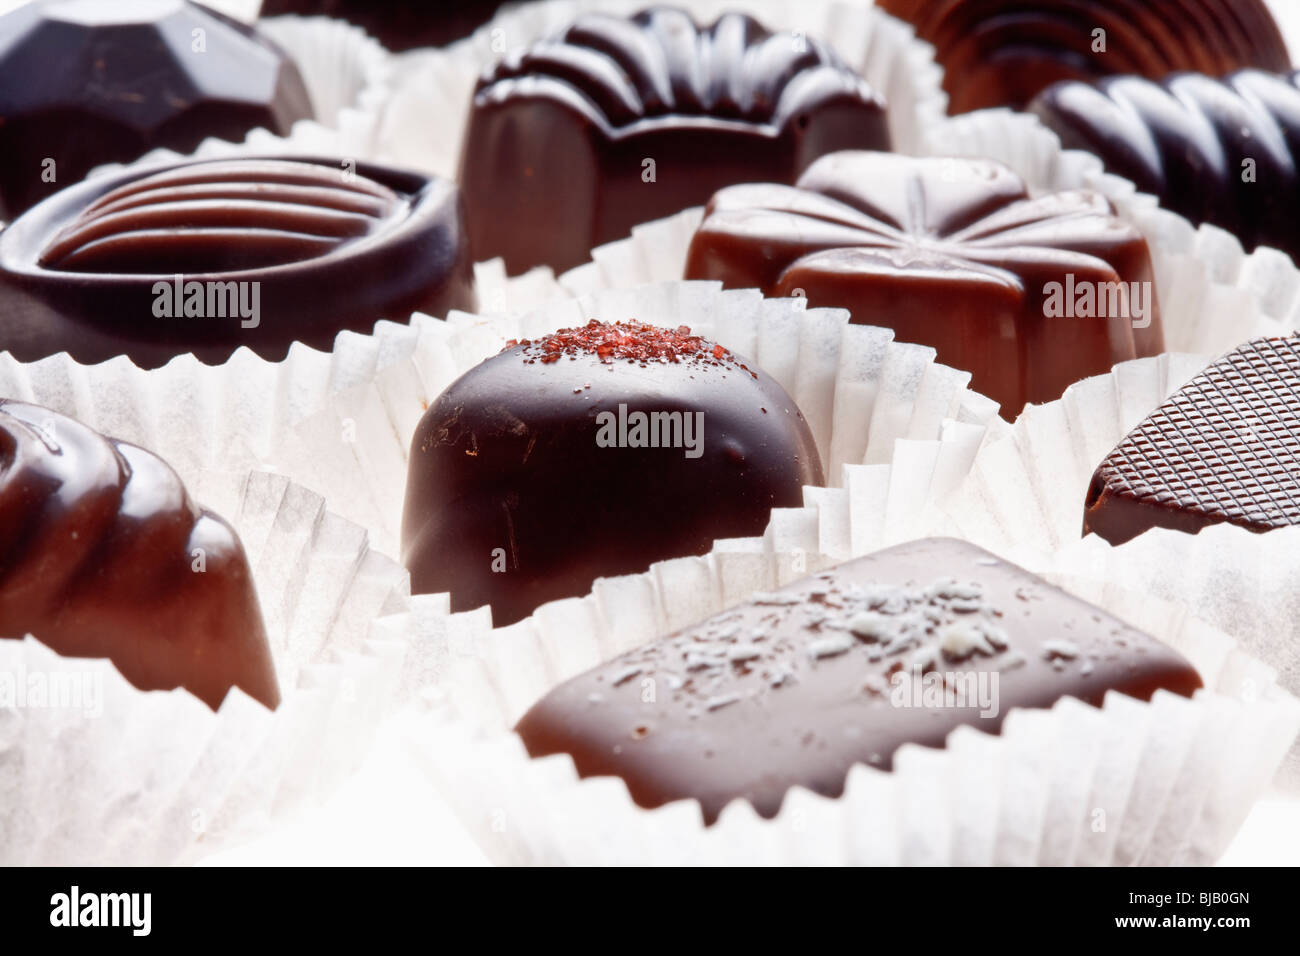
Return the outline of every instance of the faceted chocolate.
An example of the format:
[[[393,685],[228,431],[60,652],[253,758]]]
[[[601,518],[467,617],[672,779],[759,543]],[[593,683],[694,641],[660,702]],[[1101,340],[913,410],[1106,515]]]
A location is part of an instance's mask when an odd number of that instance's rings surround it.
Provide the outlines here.
[[[650,809],[679,799],[697,799],[708,824],[733,800],[745,799],[764,817],[776,816],[787,791],[796,785],[831,798],[842,795],[849,769],[856,763],[891,770],[896,749],[906,744],[942,748],[953,729],[965,725],[996,734],[1013,708],[1047,708],[1067,695],[1097,706],[1111,690],[1147,701],[1159,689],[1190,696],[1202,683],[1196,671],[1181,655],[1115,617],[970,544],[952,539],[926,539],[876,552],[764,595],[607,662],[552,690],[526,713],[515,728],[532,756],[569,753],[583,777],[613,775],[622,778],[635,802]]]
[[[991,161],[944,158],[915,158],[885,153],[843,152],[817,160],[793,187],[771,184],[736,185],[714,195],[689,250],[685,275],[689,279],[717,279],[730,288],[757,287],[770,296],[806,295],[810,305],[849,308],[854,322],[892,328],[899,340],[935,347],[940,361],[972,373],[972,387],[1001,403],[1004,415],[1015,415],[1025,403],[1055,400],[1073,381],[1109,370],[1115,362],[1160,352],[1163,340],[1148,248],[1140,232],[1114,217],[1106,200],[1095,192],[1071,191],[1030,198],[1024,183],[1006,167]]]
[[[1050,87],[1030,107],[1061,138],[1063,147],[1090,151],[1100,157],[1108,171],[1133,181],[1139,190],[1157,196],[1162,205],[1198,224],[1211,223],[1235,234],[1247,250],[1273,245],[1300,261],[1300,170],[1300,93],[1296,74],[1282,76],[1252,70],[1239,72],[1221,80],[1190,73],[1173,75],[1157,83],[1138,77],[1118,77],[1091,84],[1072,82]]]
[[[721,346],[694,336],[684,327],[671,331],[635,323],[592,323],[513,345],[459,377],[426,411],[412,439],[403,523],[403,553],[415,593],[449,591],[455,612],[489,604],[497,626],[520,620],[546,601],[586,594],[597,577],[639,572],[657,560],[706,553],[717,538],[761,535],[773,508],[802,504],[802,486],[824,483],[814,439],[798,408],[777,382]]]
[[[26,362],[65,350],[84,364],[122,354],[149,368],[189,351],[208,362],[222,362],[243,345],[270,359],[283,359],[293,341],[328,350],[340,330],[369,332],[381,317],[404,322],[414,310],[440,316],[452,309],[473,309],[472,268],[456,186],[447,182],[389,168],[329,159],[240,157],[140,169],[94,179],[55,194],[0,232],[0,346]]]
[[[494,65],[478,83],[463,152],[461,172],[475,261],[501,256],[512,274],[543,263],[560,271],[586,262],[593,246],[627,236],[634,225],[704,203],[719,187],[738,182],[791,182],[815,157],[842,148],[889,148],[883,100],[822,42],[793,34],[771,34],[749,16],[731,12],[706,29],[698,27],[684,11],[655,7],[627,19],[599,14],[585,14],[558,35]]]
[[[0,17],[0,203],[0,219],[11,219],[46,197],[83,179],[89,170],[101,164],[130,161],[159,146],[189,154],[208,136],[239,142],[255,127],[286,135],[295,121],[313,116],[310,99],[296,66],[278,47],[252,29],[207,8],[180,0],[36,0]]]
[[[279,706],[279,691],[257,598],[244,550],[234,531],[224,520],[193,503],[175,472],[157,456],[137,446],[106,438],[75,420],[38,406],[0,399],[0,637],[19,638],[31,634],[62,656],[108,658],[130,683],[143,690],[187,689],[215,710],[234,686],[271,708]]]
[[[289,14],[327,16],[348,21],[360,27],[391,51],[404,51],[419,47],[442,46],[469,35],[475,28],[488,21],[505,0],[265,0],[261,6],[261,17]]]
[[[1090,80],[1112,75],[1134,74],[1157,80],[1179,69],[1217,76],[1249,66],[1282,72],[1291,66],[1286,46],[1264,0],[880,0],[879,7],[914,24],[919,36],[935,45],[952,114],[1001,105],[1021,109],[1050,84],[1064,80]]]
[[[1158,407],[1103,460],[1094,474],[1085,505],[1083,533],[1094,532],[1116,545],[1157,526],[1196,534],[1205,525],[1228,522],[1258,533],[1300,523],[1300,339],[1288,337],[1255,339],[1219,359]]]

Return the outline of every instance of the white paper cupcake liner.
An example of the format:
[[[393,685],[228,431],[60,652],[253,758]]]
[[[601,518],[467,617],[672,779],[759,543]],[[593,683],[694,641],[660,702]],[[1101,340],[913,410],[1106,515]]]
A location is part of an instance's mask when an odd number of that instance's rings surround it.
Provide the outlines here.
[[[803,413],[816,440],[828,482],[834,489],[855,472],[849,466],[888,463],[899,440],[936,443],[947,433],[953,436],[948,456],[967,464],[988,430],[1007,427],[996,417],[996,404],[968,389],[969,375],[935,363],[933,349],[893,342],[889,330],[849,324],[843,310],[809,309],[799,299],[764,299],[755,291],[722,291],[715,282],[673,282],[557,300],[530,312],[491,316],[452,313],[445,322],[416,316],[409,327],[382,322],[373,336],[341,335],[333,356],[335,362],[360,371],[370,360],[370,379],[354,388],[329,394],[324,408],[269,444],[260,460],[321,493],[346,516],[366,526],[380,550],[396,554],[410,440],[422,412],[455,379],[517,338],[533,338],[590,321],[636,320],[671,327],[684,325],[753,361],[786,389]],[[808,500],[819,500],[828,489],[806,489]]]
[[[1095,535],[1082,539],[1084,502],[1094,469],[1131,429],[1210,362],[1204,358],[1171,354],[1120,364],[1109,374],[1088,379],[1071,387],[1059,401],[1027,409],[1010,430],[986,443],[974,458],[970,473],[938,504],[947,517],[937,524],[991,549],[1011,554],[1036,566],[1074,568],[1110,577],[1138,591],[1173,601],[1233,635],[1245,650],[1278,670],[1281,687],[1300,695],[1300,588],[1295,583],[1300,577],[1300,528],[1283,528],[1260,535],[1228,524],[1209,527],[1194,535],[1157,528],[1115,548]],[[1300,782],[1300,752],[1295,752],[1284,778],[1288,787]]]
[[[598,11],[627,15],[652,5],[651,0],[544,0],[507,7],[467,39],[445,48],[418,50],[398,55],[392,94],[377,141],[379,159],[455,179],[474,86],[483,70],[511,50],[526,46],[563,27],[584,12]],[[947,97],[941,88],[941,72],[934,62],[932,46],[916,39],[913,28],[867,5],[840,0],[756,0],[744,8],[772,31],[794,30],[829,42],[849,65],[858,70],[889,103],[889,123],[895,151],[915,152],[922,144],[922,133],[946,113]],[[677,5],[686,9],[702,24],[738,7],[728,0],[680,0]]]
[[[764,821],[743,800],[730,804],[714,827],[704,828],[697,803],[685,800],[652,811],[637,807],[616,777],[580,779],[567,754],[532,760],[510,728],[527,707],[556,684],[623,651],[827,563],[825,556],[807,556],[803,571],[787,567],[787,556],[720,542],[711,556],[660,563],[645,574],[602,580],[588,598],[554,602],[520,623],[491,632],[483,615],[451,615],[421,646],[436,642],[444,649],[438,683],[427,692],[428,712],[404,717],[400,724],[415,756],[492,860],[514,864],[871,864],[948,865],[1207,864],[1219,857],[1300,728],[1300,703],[1274,686],[1272,671],[1239,651],[1228,637],[1172,604],[1129,593],[1105,581],[1084,596],[1137,623],[1193,660],[1209,687],[1190,700],[1162,692],[1147,704],[1112,692],[1101,709],[1067,698],[1049,710],[1020,710],[1009,714],[1000,737],[965,728],[953,732],[943,751],[907,745],[897,753],[892,774],[859,765],[850,772],[844,796],[829,800],[796,787],[774,820]]]
[[[294,809],[323,798],[360,762],[398,683],[407,639],[408,578],[399,566],[369,548],[364,531],[327,511],[323,499],[277,475],[207,473],[190,489],[196,499],[226,517],[240,534],[253,572],[281,688],[282,703],[274,713],[236,688],[215,713],[185,690],[142,692],[129,685],[108,661],[61,657],[33,638],[0,640],[0,672],[25,685],[35,674],[45,687],[71,681],[89,695],[50,707],[33,698],[0,709],[0,863],[7,865],[171,864],[185,862],[255,833]]]
[[[1248,255],[1234,235],[1209,224],[1196,228],[1187,219],[1159,206],[1156,197],[1139,192],[1133,183],[1105,171],[1100,158],[1081,150],[1063,150],[1060,139],[1035,116],[997,108],[946,119],[927,131],[925,152],[936,155],[993,157],[1020,174],[1035,192],[1082,188],[1096,190],[1108,197],[1120,217],[1130,222],[1148,238],[1167,350],[1210,355],[1219,355],[1255,336],[1285,334],[1300,328],[1300,271],[1283,251],[1263,247]]]
[[[92,169],[87,178],[108,174],[129,167],[158,165],[191,158],[216,158],[235,155],[265,154],[338,156],[342,159],[364,160],[374,156],[381,114],[392,93],[393,56],[359,27],[326,17],[283,16],[258,21],[257,28],[282,47],[298,66],[313,106],[315,118],[298,120],[284,137],[264,128],[251,129],[240,143],[214,138],[205,139],[188,156],[166,148],[155,149],[129,163],[110,163]]]

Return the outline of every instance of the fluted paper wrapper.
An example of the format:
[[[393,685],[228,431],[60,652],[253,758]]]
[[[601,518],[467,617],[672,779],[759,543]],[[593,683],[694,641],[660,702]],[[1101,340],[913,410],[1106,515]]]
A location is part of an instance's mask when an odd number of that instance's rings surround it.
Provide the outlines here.
[[[34,639],[0,641],[0,674],[39,675],[41,681],[84,679],[99,689],[100,712],[91,718],[83,708],[0,707],[0,793],[0,863],[173,863],[187,860],[254,832],[290,810],[323,797],[359,763],[398,685],[407,637],[408,575],[395,561],[371,548],[366,530],[330,511],[322,496],[277,474],[252,470],[295,418],[321,407],[333,384],[348,382],[348,372],[334,357],[296,346],[287,362],[271,363],[242,350],[223,366],[205,366],[187,355],[158,370],[142,371],[123,357],[94,366],[79,365],[63,354],[27,365],[0,354],[0,395],[49,407],[116,438],[146,446],[174,466],[194,500],[230,521],[244,543],[260,601],[283,699],[274,713],[236,689],[215,714],[185,690],[145,693],[134,689],[106,662],[58,657]]]
[[[378,139],[378,158],[455,179],[460,159],[461,143],[475,85],[484,69],[510,52],[560,30],[580,14],[596,11],[628,16],[652,4],[647,0],[543,0],[508,7],[467,39],[445,48],[417,50],[395,56],[394,88]],[[947,110],[947,97],[941,88],[941,72],[933,58],[933,47],[917,39],[910,26],[867,5],[846,0],[755,0],[744,7],[772,32],[793,31],[827,42],[887,100],[893,149],[906,153],[918,150],[924,130],[937,123]],[[689,11],[703,25],[739,7],[728,0],[681,0],[677,5]]]
[[[368,378],[355,387],[327,395],[327,408],[292,428],[266,451],[267,464],[323,494],[344,515],[367,527],[380,550],[397,553],[410,440],[421,414],[450,383],[480,362],[500,351],[510,339],[534,338],[596,319],[603,321],[636,320],[672,328],[683,325],[746,358],[780,382],[801,409],[815,439],[828,481],[834,489],[863,466],[889,462],[899,441],[938,447],[940,437],[948,435],[940,470],[961,474],[990,429],[1000,432],[1007,426],[996,417],[996,404],[968,389],[969,375],[936,363],[933,349],[894,342],[889,330],[849,324],[844,310],[808,309],[800,299],[765,299],[754,290],[722,291],[718,283],[680,281],[556,300],[530,312],[486,317],[453,312],[445,322],[415,315],[409,326],[381,323],[374,336],[340,335],[332,359]],[[819,502],[830,489],[806,489],[806,501]]]
[[[710,556],[661,563],[646,574],[601,580],[591,596],[544,605],[529,619],[492,632],[485,614],[451,614],[425,633],[444,650],[440,681],[427,694],[427,713],[401,719],[412,753],[493,860],[514,864],[864,864],[955,865],[1208,864],[1220,856],[1300,727],[1300,703],[1275,687],[1272,671],[1241,652],[1223,633],[1171,605],[1101,581],[1083,594],[1182,651],[1197,665],[1208,687],[1191,700],[1160,691],[1149,704],[1112,692],[1100,709],[1066,698],[1050,709],[1010,712],[999,737],[962,727],[939,750],[908,745],[897,752],[892,773],[858,765],[849,773],[844,796],[832,800],[795,787],[774,820],[762,820],[744,800],[731,803],[714,827],[704,828],[698,804],[683,800],[652,811],[636,806],[617,777],[580,779],[567,754],[531,760],[511,728],[527,707],[560,682],[618,653],[735,604],[753,591],[778,586],[826,563],[825,556],[803,556],[796,566],[758,541],[721,542]]]
[[[0,711],[0,863],[7,865],[162,865],[186,862],[259,832],[294,809],[320,800],[360,763],[400,676],[406,631],[389,623],[402,620],[409,600],[407,579],[401,568],[368,548],[363,530],[328,512],[321,497],[272,474],[210,475],[192,492],[231,522],[244,542],[262,608],[283,699],[274,713],[235,688],[215,713],[185,690],[141,692],[128,684],[108,661],[61,657],[33,638],[0,641],[0,676],[14,687],[77,688],[71,697],[40,699],[31,692]]]
[[[1084,504],[1092,473],[1109,452],[1156,407],[1208,364],[1208,358],[1170,354],[1120,364],[1109,374],[1088,379],[1071,387],[1059,401],[1027,408],[1011,429],[982,447],[970,471],[952,494],[939,498],[945,527],[986,547],[1012,554],[1038,566],[1081,567],[1085,572],[1104,573],[1134,589],[1175,602],[1233,635],[1246,651],[1277,669],[1281,686],[1300,695],[1300,589],[1300,528],[1285,528],[1259,534],[1227,524],[1209,527],[1195,535],[1157,528],[1116,547],[1093,535],[1082,538]],[[1289,786],[1300,782],[1300,753],[1296,751],[1282,780]]]
[[[1193,226],[1187,219],[1160,206],[1155,196],[1139,192],[1133,183],[1105,171],[1100,158],[1080,150],[1064,150],[1059,138],[1034,115],[996,108],[947,119],[928,130],[924,151],[932,155],[986,157],[1002,161],[1023,177],[1034,192],[1085,188],[1105,194],[1120,216],[1145,234],[1150,248],[1166,346],[1171,351],[1218,356],[1255,336],[1286,334],[1300,327],[1300,271],[1285,253],[1265,247],[1247,255],[1236,237],[1213,225]]]
[[[284,137],[264,128],[251,129],[240,143],[208,137],[188,156],[166,148],[155,149],[128,164],[111,163],[92,169],[87,178],[119,171],[123,168],[164,164],[191,158],[218,158],[237,155],[286,155],[337,156],[342,160],[367,160],[375,154],[381,112],[392,94],[392,55],[359,27],[327,17],[281,16],[258,21],[257,28],[285,50],[298,67],[311,100],[316,118],[298,120]]]

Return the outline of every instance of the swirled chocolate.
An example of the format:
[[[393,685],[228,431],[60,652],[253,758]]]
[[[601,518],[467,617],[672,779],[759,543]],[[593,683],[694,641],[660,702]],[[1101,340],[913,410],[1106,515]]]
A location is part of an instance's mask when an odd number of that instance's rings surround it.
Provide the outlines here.
[[[586,594],[596,577],[644,571],[653,561],[708,552],[715,538],[761,535],[772,508],[801,504],[803,485],[824,483],[814,438],[796,405],[776,381],[719,345],[691,334],[689,329],[666,330],[637,323],[602,324],[593,320],[588,326],[514,344],[467,372],[438,397],[422,418],[412,440],[403,520],[402,553],[415,592],[449,592],[454,611],[490,605],[497,626],[516,622],[547,601]]]
[[[1293,336],[1252,340],[1220,358],[1168,399],[1124,438],[1097,467],[1086,499],[1083,532],[1094,532],[1116,545],[1158,526],[1193,533],[1208,525],[1227,522],[1258,533],[1300,523],[1300,340]]]
[[[816,157],[841,148],[889,148],[883,100],[822,42],[793,34],[771,34],[751,17],[734,12],[701,29],[681,10],[656,6],[627,19],[601,14],[585,14],[557,35],[495,64],[478,83],[463,151],[461,173],[476,262],[501,255],[512,273],[543,263],[562,270],[585,262],[592,247],[627,235],[633,225],[703,203],[717,189],[730,183],[767,180],[788,183]]]
[[[604,663],[549,692],[524,715],[515,728],[532,756],[569,753],[581,776],[620,776],[635,802],[650,809],[680,799],[697,799],[708,824],[733,800],[748,800],[762,817],[776,816],[788,790],[795,785],[834,799],[843,793],[848,772],[857,763],[888,771],[901,745],[940,747],[959,725],[998,734],[1009,710],[1048,707],[1067,695],[1097,706],[1110,691],[1146,700],[1161,689],[1189,696],[1202,685],[1198,673],[1180,654],[1105,612],[968,543],[952,539],[925,539],[882,550],[752,599],[712,618]]]
[[[0,346],[29,361],[64,350],[83,363],[125,354],[139,365],[156,366],[189,351],[206,361],[221,362],[242,345],[270,359],[282,358],[294,341],[327,350],[342,329],[368,332],[380,317],[403,321],[415,310],[441,315],[454,308],[473,308],[472,270],[457,190],[451,183],[382,167],[323,159],[239,158],[188,162],[96,178],[57,194],[15,221],[0,238]]]
[[[34,0],[0,18],[0,206],[0,219],[11,219],[44,198],[80,180],[96,165],[130,161],[159,146],[189,154],[208,136],[240,142],[255,127],[286,135],[295,121],[313,116],[311,102],[297,68],[284,53],[259,33],[206,7],[180,0]]]
[[[39,406],[0,399],[0,637],[20,638],[30,633],[60,655],[109,659],[128,681],[142,690],[186,689],[215,709],[235,686],[272,709],[279,704],[279,692],[254,585],[241,543],[228,523],[193,503],[175,472],[157,456],[137,446],[107,438],[75,420]]]
[[[1157,83],[1138,77],[1114,77],[1095,85],[1077,82],[1054,85],[1035,100],[1030,108],[1060,137],[1065,148],[1088,150],[1101,158],[1108,171],[1133,181],[1140,190],[1159,197],[1161,204],[1197,224],[1210,223],[1235,234],[1247,250],[1272,245],[1300,260],[1300,95],[1296,74],[1284,76],[1249,70],[1220,79],[1187,73],[1170,76]]]
[[[1157,80],[1174,71],[1191,71],[1214,76],[1249,67],[1284,72],[1291,64],[1283,37],[1263,0],[879,0],[881,8],[914,24],[919,36],[936,46],[936,58],[945,70],[944,84],[953,114],[999,105],[1020,109],[1050,84],[1065,80],[1092,80],[1113,75],[1133,74]]]
[[[909,157],[887,153],[843,152],[817,160],[795,186],[752,184],[729,187],[713,197],[689,249],[685,278],[721,280],[726,287],[756,287],[773,296],[805,295],[811,305],[849,308],[854,322],[894,328],[899,340],[935,347],[940,361],[972,373],[972,387],[1000,402],[1005,414],[1015,415],[1025,403],[1053,400],[1078,379],[1109,370],[1115,362],[1161,351],[1162,335],[1147,244],[1140,233],[1115,217],[1101,195],[1077,190],[1031,197],[1019,177],[994,161]]]

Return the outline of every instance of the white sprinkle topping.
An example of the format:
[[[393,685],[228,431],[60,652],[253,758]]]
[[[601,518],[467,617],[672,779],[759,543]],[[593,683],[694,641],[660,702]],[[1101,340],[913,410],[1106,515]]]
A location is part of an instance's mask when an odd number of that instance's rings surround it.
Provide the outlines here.
[[[895,633],[898,627],[889,618],[882,614],[871,612],[860,612],[852,617],[848,623],[849,630],[856,636],[872,641],[888,641]]]
[[[979,601],[982,597],[982,589],[977,583],[962,584],[954,580],[948,580],[934,585],[933,589],[934,595],[942,599],[965,601]]]
[[[723,661],[715,658],[693,653],[687,655],[685,665],[687,670],[693,672],[718,667],[722,665]]]
[[[705,706],[708,711],[715,711],[724,708],[741,700],[740,694],[734,693],[725,695],[714,697],[705,702]]]
[[[830,636],[811,642],[808,646],[809,655],[814,659],[836,656],[845,653],[852,648],[854,641],[849,635],[840,634]]]
[[[739,644],[734,646],[729,650],[728,657],[730,661],[734,663],[754,660],[762,657],[762,649],[753,644]]]
[[[1049,660],[1056,659],[1073,659],[1079,656],[1080,650],[1076,644],[1067,640],[1057,639],[1044,641],[1043,648],[1044,657]]]
[[[954,660],[962,660],[977,652],[991,654],[993,649],[986,639],[984,633],[974,625],[963,622],[955,622],[939,629],[939,647],[945,657]]]

